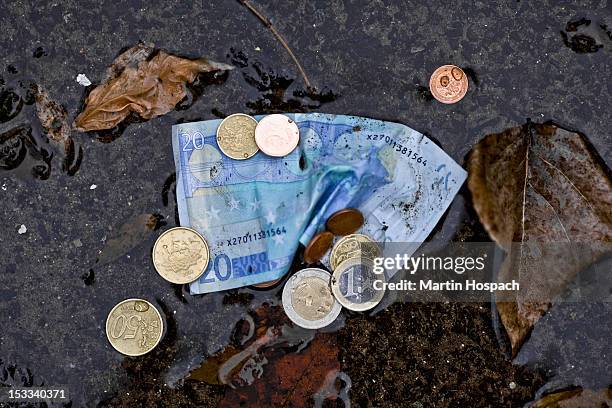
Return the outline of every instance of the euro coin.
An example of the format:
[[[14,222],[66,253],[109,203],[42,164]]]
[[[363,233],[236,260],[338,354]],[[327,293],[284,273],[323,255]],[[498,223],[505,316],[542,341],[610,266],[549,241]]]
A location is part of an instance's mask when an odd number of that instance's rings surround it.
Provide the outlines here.
[[[238,160],[248,159],[257,153],[259,149],[255,141],[255,129],[257,125],[257,120],[246,114],[237,113],[226,117],[219,125],[216,136],[218,146],[224,154],[231,158]]]
[[[464,97],[468,88],[468,79],[464,71],[459,67],[452,65],[444,65],[435,70],[431,77],[429,82],[430,90],[435,99],[443,103],[448,104],[456,103]]]
[[[119,352],[125,355],[132,356],[139,356],[147,353],[157,346],[162,337],[163,331],[163,321],[159,312],[152,304],[145,300],[141,299],[127,299],[117,304],[110,312],[106,321],[106,335],[111,345]]]
[[[251,285],[252,287],[260,289],[266,289],[274,286],[282,280],[282,278],[280,278],[275,280],[274,280]]]
[[[208,265],[210,256],[207,242],[198,232],[190,228],[184,227],[177,227],[165,231],[157,240],[154,246],[152,255],[154,267],[161,276],[166,280],[173,283],[180,284],[190,283],[198,279],[206,269]]]
[[[304,261],[309,264],[312,264],[318,262],[332,246],[333,239],[334,237],[332,233],[328,231],[323,231],[313,237],[306,247],[304,251]]]
[[[360,229],[364,222],[364,216],[359,210],[352,208],[348,208],[336,212],[330,216],[326,223],[326,228],[335,235],[349,235]]]
[[[331,276],[327,271],[317,268],[306,268],[298,272],[289,278],[283,290],[282,297],[282,301],[285,312],[290,319],[296,324],[301,327],[309,329],[316,329],[328,326],[337,318],[341,310],[341,305],[334,297],[330,288],[330,282]]]
[[[330,258],[330,266],[334,271],[340,263],[351,258],[366,258],[373,259],[381,256],[380,246],[367,236],[362,234],[351,234],[342,238],[333,246]]]
[[[293,120],[286,116],[281,114],[271,114],[261,119],[255,129],[255,140],[257,145],[261,151],[270,156],[278,157],[282,157],[286,156],[296,148],[299,142],[299,130],[297,125]]]
[[[372,260],[365,258],[349,258],[338,265],[335,269],[332,277],[331,284],[332,292],[337,301],[346,308],[353,311],[365,311],[373,308],[380,303],[385,293],[384,288],[385,277],[384,273],[378,274],[374,272],[374,265]],[[375,289],[375,281],[379,281],[376,286],[379,289]]]

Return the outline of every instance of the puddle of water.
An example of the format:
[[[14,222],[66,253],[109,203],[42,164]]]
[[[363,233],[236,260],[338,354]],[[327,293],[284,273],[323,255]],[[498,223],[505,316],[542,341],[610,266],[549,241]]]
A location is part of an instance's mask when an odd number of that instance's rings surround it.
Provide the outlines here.
[[[280,67],[278,55],[271,51],[259,53],[236,48],[229,50],[226,60],[237,67],[230,73],[202,74],[189,88],[188,96],[170,113],[146,123],[134,115],[108,132],[72,133],[72,144],[65,149],[48,142],[35,113],[33,86],[43,78],[76,95],[63,104],[74,119],[92,88],[77,87],[72,76],[47,78],[43,62],[63,50],[43,44],[26,50],[27,58],[6,67],[0,78],[0,178],[19,181],[8,188],[29,206],[37,205],[39,191],[43,201],[60,196],[50,207],[38,206],[32,214],[42,214],[40,225],[30,226],[37,220],[28,220],[27,241],[15,248],[14,263],[0,270],[19,284],[0,289],[0,299],[12,306],[11,316],[27,321],[30,315],[16,306],[59,296],[66,299],[62,319],[72,322],[50,332],[71,331],[77,338],[55,339],[41,349],[28,334],[5,343],[0,360],[0,385],[52,384],[48,381],[63,377],[75,396],[74,406],[149,406],[168,401],[178,406],[216,406],[227,394],[227,401],[252,401],[268,379],[272,385],[275,372],[282,363],[297,363],[314,348],[339,347],[332,340],[344,326],[344,320],[316,335],[288,325],[278,304],[283,283],[269,289],[248,288],[193,297],[185,286],[165,284],[155,273],[149,259],[156,228],[178,225],[175,188],[176,180],[168,139],[172,123],[226,117],[234,109],[252,113],[324,111],[330,106],[348,113],[383,116],[429,130],[434,136],[442,134],[440,111],[462,115],[466,105],[480,111],[467,97],[463,105],[437,110],[427,86],[426,68],[444,55],[431,60],[418,50],[422,64],[398,71],[374,73],[361,66],[358,74],[345,69],[343,60],[337,62],[348,82],[330,89],[321,84],[318,93],[306,89],[292,66]],[[424,393],[436,380],[436,369],[459,367],[475,377],[467,361],[447,365],[436,345],[421,344],[448,329],[433,324],[452,325],[444,316],[449,309],[436,305],[437,314],[429,315],[426,307],[409,308],[377,316],[350,316],[358,322],[355,339],[367,332],[372,340],[355,351],[346,345],[347,358],[356,360],[360,372],[369,365],[368,353],[397,364],[393,358],[377,350],[378,341],[387,336],[411,351],[403,367],[417,366],[428,378],[410,378],[414,392]],[[108,311],[121,296],[155,297],[168,327],[163,341],[153,353],[138,359],[124,358],[108,349],[102,326]],[[348,392],[366,394],[367,375],[344,372],[333,364],[343,357],[327,359],[311,384],[299,380],[310,372],[287,371],[288,379],[309,392],[303,399],[321,407],[333,400],[339,406],[348,406]],[[470,240],[482,233],[470,212],[469,195],[463,190],[431,235],[430,243],[441,246],[451,239]],[[558,49],[565,45],[578,52],[603,54],[611,31],[594,21],[589,25],[578,21],[565,29],[562,43],[555,28]],[[493,106],[491,116],[481,112],[466,119],[460,136],[444,141],[451,154],[462,154],[485,127],[501,126]],[[392,75],[407,96],[368,94],[369,103],[353,92],[384,81]],[[59,353],[45,361],[14,352],[32,349],[44,356],[59,342],[79,357],[75,369],[62,369],[66,359]],[[474,331],[467,342],[469,358],[477,361],[496,347]],[[112,173],[112,186],[95,202],[85,193],[97,173]],[[497,84],[475,66],[464,68],[476,90],[481,82],[488,92],[496,93],[503,78]],[[453,316],[467,328],[488,319],[467,307]],[[87,60],[70,75],[85,71],[92,80],[105,69]],[[500,383],[509,368],[499,361],[487,368]],[[40,255],[48,277],[33,287],[40,266],[27,261]],[[51,239],[41,253],[24,253],[23,248],[45,246],[36,230],[42,230]],[[157,214],[159,224],[151,229],[137,214]],[[220,92],[234,92],[239,102],[214,98]],[[386,378],[383,365],[372,365],[376,380]],[[465,353],[444,342],[451,357]],[[71,244],[82,233],[84,250]],[[90,163],[107,163],[114,168],[90,168]],[[129,24],[143,24],[133,14],[126,17]],[[60,25],[74,17],[67,13],[59,15]],[[45,310],[49,304],[32,304],[32,310]],[[99,159],[112,151],[112,162]],[[105,50],[94,41],[95,33],[88,33],[98,50]],[[129,144],[139,137],[143,147]],[[348,104],[343,101],[344,91],[350,94]],[[417,353],[431,353],[437,364],[432,365],[429,355]],[[402,366],[393,366],[398,373],[404,374]],[[530,392],[527,379],[522,393]],[[124,180],[134,176],[134,186]],[[59,282],[66,287],[64,292],[57,288]],[[16,215],[7,224],[20,221]],[[132,193],[136,200],[124,201]],[[419,331],[420,339],[409,337]],[[79,66],[78,56],[70,60]],[[356,64],[364,62],[355,54]],[[372,61],[381,56],[372,52]],[[100,239],[108,235],[106,246]],[[413,84],[404,79],[414,76]],[[201,49],[199,42],[191,51]]]

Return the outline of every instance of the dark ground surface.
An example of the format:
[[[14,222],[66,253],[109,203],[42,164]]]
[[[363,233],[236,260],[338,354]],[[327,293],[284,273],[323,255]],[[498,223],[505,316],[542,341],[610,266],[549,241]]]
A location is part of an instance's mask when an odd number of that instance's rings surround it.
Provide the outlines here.
[[[3,2],[0,6],[0,134],[21,126],[31,127],[32,141],[25,159],[15,170],[0,169],[0,256],[0,385],[67,385],[74,406],[215,406],[229,388],[184,378],[207,357],[225,348],[242,316],[265,303],[278,303],[280,288],[264,291],[247,289],[194,297],[155,274],[149,253],[160,231],[177,224],[171,181],[174,172],[170,127],[177,122],[210,119],[236,112],[257,113],[304,110],[359,115],[403,123],[435,139],[460,164],[474,143],[487,134],[532,121],[552,120],[586,134],[607,163],[611,164],[610,101],[612,11],[608,2],[483,2],[365,1],[337,0],[305,2],[272,1],[256,3],[284,34],[316,88],[332,92],[321,102],[299,96],[304,86],[290,58],[268,30],[237,1],[193,2]],[[374,316],[347,315],[334,336],[340,347],[340,368],[351,380],[349,395],[354,406],[519,406],[533,399],[546,380],[560,387],[569,385],[553,378],[576,361],[563,359],[564,368],[531,363],[527,357],[514,366],[497,343],[489,305],[397,304]],[[132,124],[110,135],[73,134],[77,152],[82,149],[82,161],[71,157],[66,169],[63,151],[44,140],[28,88],[39,83],[75,118],[87,91],[74,80],[82,72],[96,84],[119,51],[143,40],[171,52],[192,57],[206,56],[238,67],[225,78],[203,78],[201,83],[218,82],[198,90],[199,98],[181,104],[185,108],[146,122]],[[142,358],[124,358],[109,346],[103,329],[107,313],[119,300],[139,296],[156,303],[165,315],[168,332],[157,350]],[[429,76],[437,66],[450,63],[463,67],[471,77],[466,99],[449,107],[432,100],[427,90]],[[470,208],[468,193],[462,190],[431,239],[478,239],[483,234]],[[610,359],[608,340],[595,337],[581,354]],[[543,332],[556,356],[566,353],[566,341],[552,330]],[[160,228],[154,232],[143,226],[142,214],[156,214]],[[588,18],[592,23],[566,33],[567,22]],[[606,369],[591,386],[606,387],[612,377]],[[22,223],[28,228],[24,235],[16,232]],[[2,156],[11,150],[3,139]]]

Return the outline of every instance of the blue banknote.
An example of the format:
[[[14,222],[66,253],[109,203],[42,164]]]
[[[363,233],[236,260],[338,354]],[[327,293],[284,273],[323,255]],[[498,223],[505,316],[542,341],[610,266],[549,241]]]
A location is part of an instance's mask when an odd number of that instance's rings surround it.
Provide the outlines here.
[[[309,113],[305,114],[288,114],[300,128],[300,144],[290,155],[280,158],[270,157],[260,152],[248,160],[234,160],[224,155],[218,147],[215,135],[220,119],[174,125],[172,131],[172,141],[177,174],[177,196],[180,224],[198,230],[208,241],[211,253],[209,265],[200,278],[189,287],[194,294],[224,290],[274,280],[287,273],[299,244],[307,244],[312,236],[321,229],[329,215],[340,209],[354,207],[363,211],[366,221],[361,231],[379,241],[420,243],[428,236],[465,180],[466,172],[441,149],[419,132],[400,124],[353,116]]]

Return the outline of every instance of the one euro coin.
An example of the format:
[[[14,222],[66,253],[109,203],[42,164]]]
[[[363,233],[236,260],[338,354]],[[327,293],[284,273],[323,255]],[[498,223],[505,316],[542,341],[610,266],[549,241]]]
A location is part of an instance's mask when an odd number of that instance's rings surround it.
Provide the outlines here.
[[[375,273],[374,265],[372,260],[365,258],[351,258],[344,261],[337,266],[332,277],[331,284],[332,292],[334,296],[339,303],[346,308],[353,311],[365,311],[373,308],[380,303],[383,298],[385,291],[384,289],[385,277],[384,273]]]

